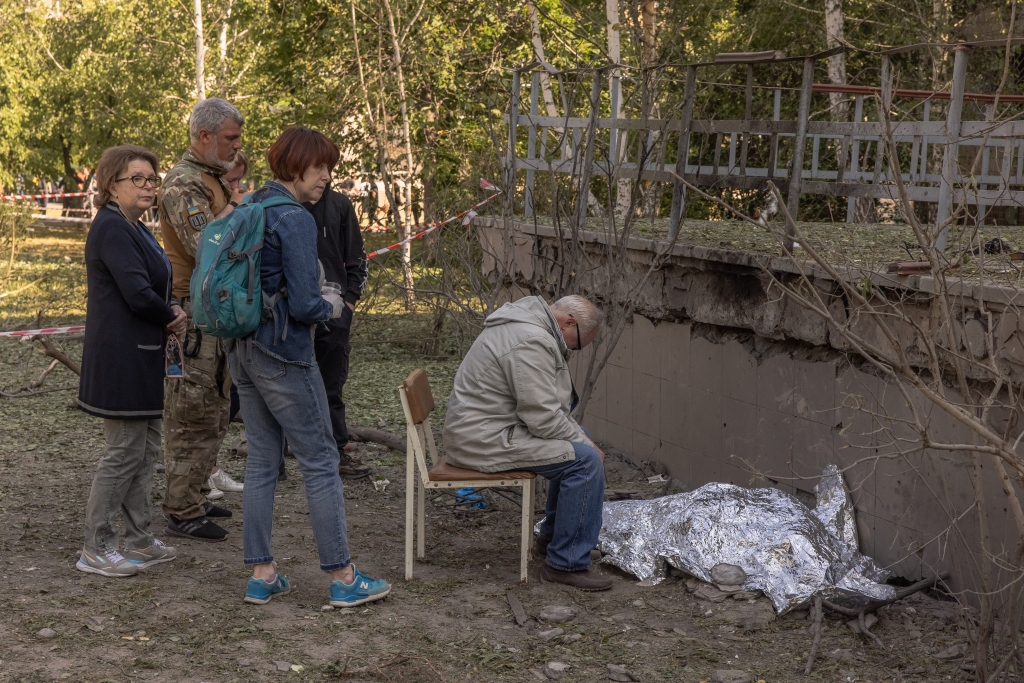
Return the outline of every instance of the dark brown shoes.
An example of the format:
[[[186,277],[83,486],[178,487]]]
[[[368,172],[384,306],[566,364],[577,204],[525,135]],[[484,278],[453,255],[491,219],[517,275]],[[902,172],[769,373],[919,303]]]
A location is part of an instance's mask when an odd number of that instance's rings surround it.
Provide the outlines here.
[[[599,591],[611,589],[613,583],[611,579],[601,575],[592,568],[583,571],[569,572],[555,569],[544,563],[540,570],[540,578],[542,583],[553,583],[567,585],[585,591]]]

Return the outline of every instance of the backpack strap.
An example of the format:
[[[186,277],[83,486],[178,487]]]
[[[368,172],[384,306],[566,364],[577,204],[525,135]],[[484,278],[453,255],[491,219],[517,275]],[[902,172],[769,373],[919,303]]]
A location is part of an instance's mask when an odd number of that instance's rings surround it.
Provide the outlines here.
[[[262,292],[264,312],[269,310],[269,317],[274,323],[274,346],[278,339],[285,341],[287,336],[287,323],[279,319],[276,309],[276,304],[283,299],[287,298],[287,288],[283,287],[273,295],[268,295],[266,291]],[[301,204],[286,196],[276,195],[257,202],[265,209],[280,206],[292,205],[304,209]],[[252,249],[262,248],[262,241],[254,245]],[[254,262],[250,255],[250,268]],[[252,294],[250,289],[250,302]],[[252,282],[252,276],[249,281]]]

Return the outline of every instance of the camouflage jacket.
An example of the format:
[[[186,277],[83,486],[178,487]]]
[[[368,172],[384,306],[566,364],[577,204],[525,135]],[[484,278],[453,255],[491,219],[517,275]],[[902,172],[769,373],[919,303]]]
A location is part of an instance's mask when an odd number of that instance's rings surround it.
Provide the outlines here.
[[[168,172],[164,180],[159,197],[160,223],[165,250],[172,265],[173,277],[173,295],[178,299],[188,296],[190,279],[195,266],[195,256],[197,244],[204,228],[227,204],[231,196],[230,188],[221,179],[222,171],[207,165],[190,150]]]

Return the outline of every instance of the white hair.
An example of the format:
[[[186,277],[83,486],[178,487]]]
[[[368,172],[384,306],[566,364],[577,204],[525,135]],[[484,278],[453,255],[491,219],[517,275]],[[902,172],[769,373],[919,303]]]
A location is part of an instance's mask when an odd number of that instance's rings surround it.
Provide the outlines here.
[[[576,295],[569,295],[559,299],[550,305],[551,311],[573,316],[580,328],[581,334],[586,335],[601,326],[604,320],[604,313],[594,304],[584,297]]]
[[[189,122],[189,130],[192,143],[199,140],[200,132],[204,130],[214,135],[220,132],[226,120],[231,119],[241,126],[244,122],[244,117],[236,107],[225,100],[218,98],[207,98],[197,103],[193,109]]]

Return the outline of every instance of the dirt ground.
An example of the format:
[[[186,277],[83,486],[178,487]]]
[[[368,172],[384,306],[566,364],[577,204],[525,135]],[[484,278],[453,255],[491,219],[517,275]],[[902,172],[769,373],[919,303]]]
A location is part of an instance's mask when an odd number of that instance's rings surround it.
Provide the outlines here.
[[[601,569],[616,578],[613,591],[589,594],[538,582],[538,564],[532,561],[528,585],[518,583],[518,505],[506,498],[491,496],[491,512],[455,511],[446,496],[428,504],[426,561],[417,562],[413,581],[403,580],[404,456],[370,444],[359,445],[360,455],[391,483],[379,493],[369,479],[345,484],[351,546],[357,567],[394,583],[389,598],[364,608],[325,611],[328,577],[319,569],[296,461],[288,460],[288,479],[279,485],[273,542],[280,570],[294,581],[298,589],[262,608],[242,603],[247,573],[242,564],[240,494],[229,494],[220,502],[235,512],[227,542],[212,545],[165,537],[179,549],[178,559],[122,581],[79,573],[73,567],[81,543],[83,510],[102,445],[101,422],[73,408],[74,391],[63,390],[27,398],[0,398],[0,599],[0,681],[40,681],[217,683],[231,681],[544,681],[547,662],[569,664],[564,681],[608,681],[607,664],[623,665],[640,681],[712,681],[715,670],[737,670],[769,683],[799,679],[811,639],[803,612],[776,620],[764,598],[750,602],[723,598],[707,585],[690,594],[685,577],[673,577],[655,587],[640,587],[633,578],[609,567]],[[827,620],[818,663],[809,681],[959,681],[967,678],[956,604],[921,595],[884,611],[875,630],[887,646],[883,652],[837,619]],[[378,404],[352,407],[364,423],[401,433],[393,379],[422,360],[408,356],[383,379],[358,368],[385,352],[369,344],[353,358],[356,382],[380,382]],[[37,376],[47,363],[29,342],[0,340],[0,387],[11,389]],[[662,489],[616,453],[608,455],[608,489],[619,495],[655,496]],[[230,453],[239,427],[233,426],[219,462],[233,477],[244,477],[244,458]],[[541,610],[550,605],[569,606],[576,615],[564,623],[539,621]],[[515,622],[506,596],[517,596],[531,619],[521,628]],[[58,367],[43,388],[72,387],[74,376]],[[158,474],[153,495],[157,506],[164,479]],[[158,516],[153,525],[159,535],[164,525]],[[48,639],[38,635],[46,627],[55,633]],[[439,387],[451,379],[437,376]]]
[[[487,493],[491,512],[454,510],[449,497],[428,504],[427,559],[416,564],[414,581],[404,582],[404,456],[370,444],[359,445],[359,455],[392,483],[378,492],[369,479],[345,484],[350,540],[357,566],[394,584],[388,599],[362,609],[326,610],[328,577],[319,570],[296,461],[288,460],[289,478],[279,485],[273,543],[280,570],[294,580],[297,590],[260,608],[242,603],[247,573],[241,562],[241,495],[229,494],[219,502],[235,512],[227,542],[212,545],[173,538],[179,559],[119,581],[76,572],[74,565],[82,540],[83,511],[103,443],[101,422],[75,409],[76,377],[58,366],[42,386],[45,393],[27,398],[0,398],[0,681],[39,681],[216,683],[238,681],[548,681],[543,672],[549,661],[568,664],[565,681],[608,681],[607,664],[621,665],[640,681],[713,682],[716,670],[740,671],[766,683],[800,680],[811,640],[804,612],[777,619],[766,600],[736,600],[677,575],[654,587],[640,587],[633,578],[609,567],[601,569],[616,578],[613,591],[591,594],[539,583],[535,561],[526,586],[518,581],[518,506],[514,501]],[[828,619],[812,681],[957,681],[969,679],[956,604],[921,595],[885,610],[874,630],[887,646],[883,652],[838,619]],[[346,394],[353,421],[403,434],[396,385],[415,366],[427,369],[441,413],[457,362],[450,349],[438,356],[439,344],[422,344],[431,331],[429,315],[419,323],[407,316],[364,314],[362,307],[354,329],[352,372]],[[28,328],[46,310],[45,324],[68,324],[84,319],[84,268],[80,260],[84,231],[38,229],[19,251],[7,298],[0,298],[0,329]],[[32,342],[0,339],[0,390],[10,391],[36,379],[49,363]],[[622,456],[608,450],[608,495],[652,497],[664,492]],[[239,430],[234,425],[219,459],[222,467],[239,480],[244,476],[245,459],[231,452]],[[541,611],[552,605],[570,607],[575,615],[563,624],[540,620]],[[531,619],[521,628],[514,622],[507,595],[518,597]],[[388,301],[369,298],[365,310],[386,310]],[[70,356],[79,357],[81,345],[60,341]],[[164,479],[157,475],[153,504],[158,507]],[[159,536],[164,525],[158,514],[153,527]]]

